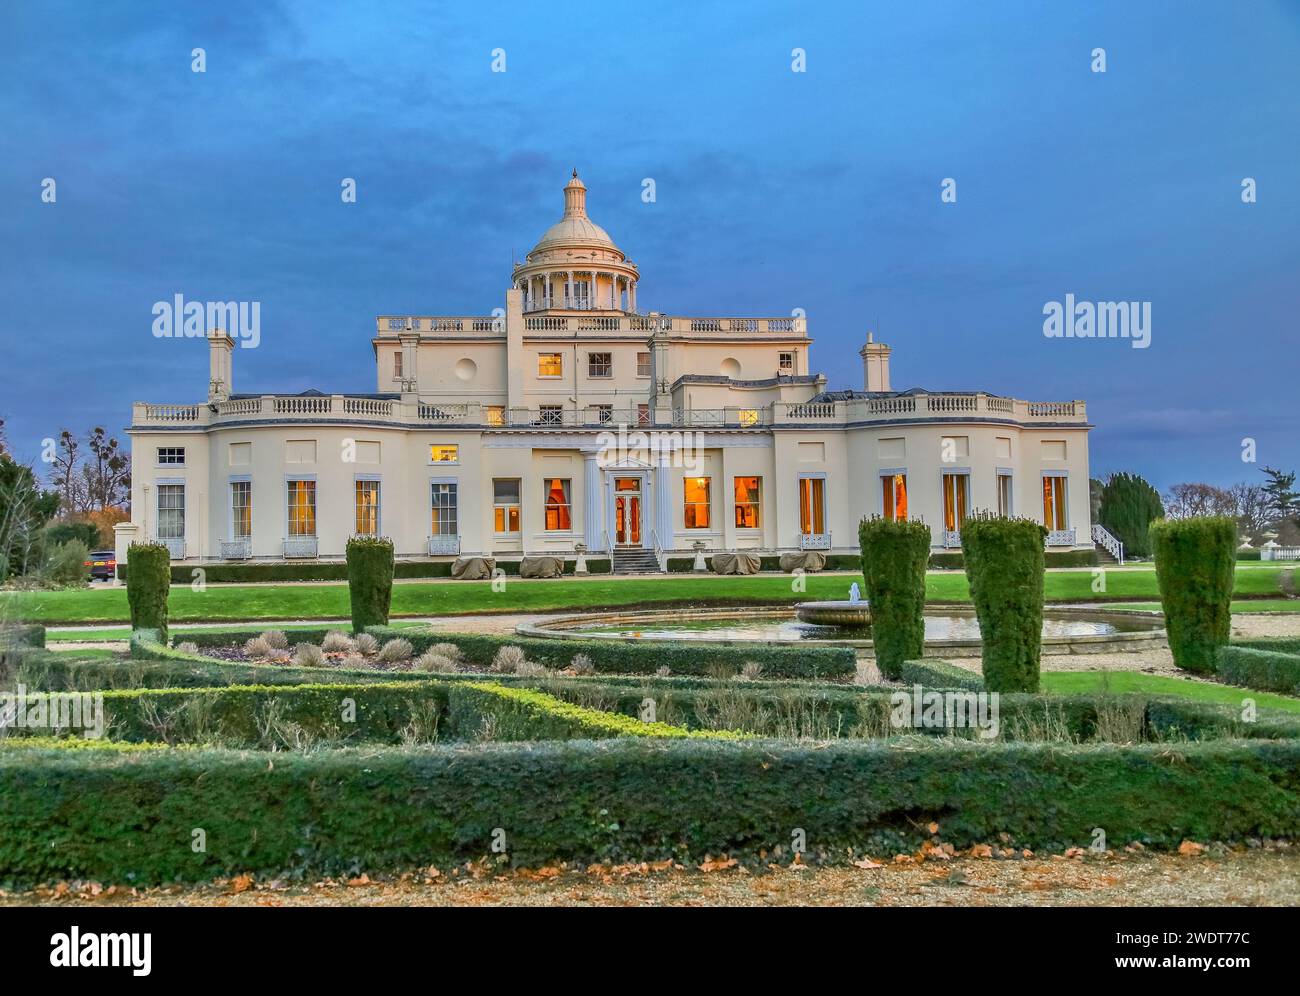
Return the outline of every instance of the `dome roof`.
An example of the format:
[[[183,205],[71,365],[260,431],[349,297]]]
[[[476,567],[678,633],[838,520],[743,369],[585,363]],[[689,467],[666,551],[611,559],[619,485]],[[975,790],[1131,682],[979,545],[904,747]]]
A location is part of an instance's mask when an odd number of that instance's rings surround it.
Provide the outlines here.
[[[535,254],[556,248],[565,247],[597,248],[609,250],[624,255],[606,231],[587,216],[585,201],[587,188],[579,178],[575,169],[570,180],[564,188],[565,208],[562,218],[547,229],[538,242],[528,254],[530,261]]]

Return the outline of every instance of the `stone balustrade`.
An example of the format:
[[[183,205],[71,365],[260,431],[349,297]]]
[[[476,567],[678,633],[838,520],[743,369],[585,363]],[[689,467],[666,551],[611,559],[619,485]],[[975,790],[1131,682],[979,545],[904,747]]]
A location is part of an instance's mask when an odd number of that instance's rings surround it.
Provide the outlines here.
[[[524,332],[555,332],[598,331],[614,333],[646,334],[661,330],[678,334],[774,334],[806,338],[805,320],[789,317],[745,318],[724,317],[710,318],[680,316],[617,314],[539,315],[536,309],[530,309],[524,320]],[[505,319],[501,316],[378,316],[377,333],[381,336],[396,336],[407,331],[436,336],[446,334],[488,334],[505,335]],[[571,306],[564,310],[600,311],[599,309]]]
[[[637,410],[632,408],[552,406],[513,409],[474,402],[442,402],[406,397],[354,397],[343,395],[268,395],[199,405],[134,403],[132,426],[204,426],[308,419],[398,426],[441,425],[502,429],[537,428],[597,428],[608,426],[732,429],[751,429],[772,426],[841,427],[875,422],[956,421],[991,419],[1029,424],[1086,424],[1086,407],[1082,401],[1035,402],[978,394],[917,394],[823,402],[775,403],[754,407]]]

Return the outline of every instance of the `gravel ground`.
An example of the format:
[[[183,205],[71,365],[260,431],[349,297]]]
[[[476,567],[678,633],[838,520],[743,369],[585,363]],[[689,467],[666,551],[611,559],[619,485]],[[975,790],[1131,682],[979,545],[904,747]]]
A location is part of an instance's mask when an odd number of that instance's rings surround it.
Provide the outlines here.
[[[1052,906],[1292,906],[1300,904],[1300,849],[1278,845],[1270,849],[1205,852],[1199,856],[1115,853],[1105,857],[1038,857],[1016,860],[966,858],[882,863],[876,867],[778,868],[758,874],[715,861],[713,870],[594,866],[582,872],[553,868],[496,875],[484,866],[377,880],[367,878],[288,886],[281,883],[256,883],[246,876],[205,885],[134,891],[89,885],[0,895],[0,906],[50,905],[213,906]]]

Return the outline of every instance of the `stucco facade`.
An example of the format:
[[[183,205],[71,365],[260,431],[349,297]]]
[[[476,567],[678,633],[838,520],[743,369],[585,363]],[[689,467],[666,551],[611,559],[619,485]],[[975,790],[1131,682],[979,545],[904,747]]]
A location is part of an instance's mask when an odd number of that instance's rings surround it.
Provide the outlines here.
[[[371,343],[376,365],[375,392],[366,394],[241,395],[233,391],[235,343],[224,330],[208,332],[209,382],[205,401],[187,404],[135,403],[130,434],[134,459],[132,520],[118,528],[119,561],[135,539],[163,539],[186,562],[341,557],[349,535],[373,532],[393,538],[398,557],[444,559],[475,552],[509,559],[523,554],[615,550],[626,560],[684,556],[697,549],[856,552],[857,522],[867,514],[905,515],[930,524],[935,550],[959,549],[961,520],[980,508],[1033,517],[1049,526],[1049,549],[1091,548],[1087,417],[1083,401],[1033,402],[985,393],[890,389],[890,347],[869,340],[861,349],[862,390],[827,393],[824,376],[812,373],[805,318],[694,318],[669,316],[637,308],[638,269],[586,212],[586,188],[575,174],[564,189],[565,213],[517,266],[501,307],[484,316],[378,316]]]

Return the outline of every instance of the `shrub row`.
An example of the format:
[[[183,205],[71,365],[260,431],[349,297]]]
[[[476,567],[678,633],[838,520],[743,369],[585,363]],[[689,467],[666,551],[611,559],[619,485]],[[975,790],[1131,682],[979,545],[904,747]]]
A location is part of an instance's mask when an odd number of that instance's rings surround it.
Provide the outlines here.
[[[1300,695],[1300,654],[1231,645],[1219,648],[1215,659],[1217,676],[1223,682],[1253,689],[1291,695]]]
[[[0,626],[0,649],[25,648],[42,648],[46,646],[46,631],[44,626],[28,624],[6,624]]]
[[[752,859],[790,841],[792,827],[805,829],[810,862],[912,850],[931,835],[925,825],[934,820],[944,840],[962,848],[1007,834],[1013,845],[1047,851],[1088,844],[1094,827],[1105,827],[1109,840],[1175,848],[1181,841],[1294,836],[1300,821],[1300,743],[1287,741],[1126,747],[912,741],[815,744],[664,738],[618,738],[537,744],[285,752],[268,765],[265,753],[197,750],[142,751],[33,749],[0,751],[0,865],[8,887],[75,879],[144,885],[233,874],[320,876],[458,863],[486,856],[503,828],[509,860],[517,865],[674,859],[683,862],[721,853]],[[205,830],[206,848],[196,852],[190,845],[195,827]]]
[[[930,688],[956,688],[977,691],[984,691],[984,682],[979,674],[963,669],[940,659],[932,658],[906,660],[902,667],[900,679],[904,685],[910,686],[918,684]]]
[[[530,660],[554,668],[566,668],[578,653],[589,657],[597,673],[652,674],[661,667],[668,667],[672,674],[709,676],[718,668],[737,674],[747,662],[758,663],[765,677],[824,679],[850,677],[856,673],[856,655],[851,647],[713,646],[687,642],[555,639],[509,635],[449,633],[430,629],[371,627],[367,630],[382,642],[398,636],[411,642],[418,654],[438,643],[455,643],[468,663],[490,665],[501,646],[519,646]]]
[[[535,689],[508,686],[493,682],[461,682],[449,686],[449,710],[455,734],[465,740],[479,736],[495,741],[595,739],[615,737],[703,737],[737,739],[744,735],[728,731],[689,731],[660,722],[646,722],[626,714],[594,709],[576,704]]]

